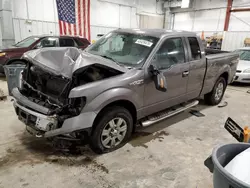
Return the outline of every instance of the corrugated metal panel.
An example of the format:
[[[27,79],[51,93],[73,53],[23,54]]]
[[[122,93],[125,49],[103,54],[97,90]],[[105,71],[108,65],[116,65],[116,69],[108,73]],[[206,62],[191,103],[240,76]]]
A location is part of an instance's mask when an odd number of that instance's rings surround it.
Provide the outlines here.
[[[239,32],[227,31],[229,32],[224,32],[223,36],[222,49],[223,50],[230,51],[235,50],[241,47],[244,47],[244,39],[248,37],[249,39],[250,37],[250,32]]]
[[[16,44],[19,40],[20,42],[22,38],[21,36],[20,27],[19,20],[17,19],[13,19],[14,32],[15,40]]]
[[[99,37],[96,36],[99,34],[106,34],[113,30],[117,29],[116,27],[112,27],[98,26],[93,26],[92,24],[91,29],[91,40],[95,40]]]
[[[27,23],[27,20],[14,18],[16,19],[13,19],[14,31],[15,38],[15,42],[17,42],[24,39],[25,38],[32,35],[41,35],[48,34],[55,35],[59,35],[59,32],[58,23],[54,22],[39,21],[33,20],[29,20]]]
[[[220,22],[224,23],[225,17],[225,10],[223,9],[214,9],[216,10],[211,10],[199,11],[195,12],[194,24],[193,29],[195,31],[222,31],[224,25]]]
[[[233,12],[235,13],[231,13],[229,25],[229,27],[228,31],[250,31],[250,13],[248,12]]]
[[[119,6],[119,17],[120,15],[119,26],[121,28],[130,28],[131,26],[131,7],[129,7]]]
[[[219,31],[223,31],[225,17],[225,13],[226,9],[223,8],[221,9],[207,10],[191,12],[175,13],[174,24],[174,29],[180,30],[199,31],[215,31],[213,32]]]
[[[155,28],[162,29],[163,27],[164,17],[162,16],[154,16],[144,15],[140,15],[140,23],[139,27],[142,28],[150,28],[154,29]]]
[[[194,20],[193,20],[195,13],[196,12],[185,12],[183,13],[176,13],[174,19],[174,29],[177,30],[185,30],[192,31],[193,29],[193,24]]]

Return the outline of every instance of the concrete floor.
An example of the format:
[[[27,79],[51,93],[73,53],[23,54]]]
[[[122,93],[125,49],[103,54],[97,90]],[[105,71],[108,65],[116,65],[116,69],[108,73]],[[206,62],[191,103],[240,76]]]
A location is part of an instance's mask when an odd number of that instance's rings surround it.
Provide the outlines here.
[[[208,188],[212,187],[212,175],[203,164],[204,161],[216,145],[225,143],[236,142],[223,127],[224,123],[228,116],[231,117],[242,126],[249,125],[250,97],[246,92],[250,87],[248,86],[229,86],[223,100],[228,102],[228,106],[223,108],[213,107],[202,105],[197,106],[195,109],[201,110],[205,117],[199,117],[193,116],[187,111],[138,132],[134,135],[132,140],[122,148],[114,152],[103,155],[96,155],[84,146],[82,150],[82,155],[66,155],[54,150],[43,140],[35,139],[25,132],[25,128],[23,124],[17,120],[9,98],[5,101],[0,101],[0,188],[23,187],[27,188],[40,187],[81,188],[96,187],[94,188],[105,187],[139,187],[143,188],[148,187],[181,188]],[[0,79],[0,87],[6,91],[6,82]]]

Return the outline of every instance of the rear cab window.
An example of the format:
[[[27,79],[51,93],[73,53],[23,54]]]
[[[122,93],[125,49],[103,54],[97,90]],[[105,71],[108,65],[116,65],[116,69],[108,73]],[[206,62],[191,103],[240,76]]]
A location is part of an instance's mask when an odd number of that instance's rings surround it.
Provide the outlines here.
[[[191,58],[190,60],[192,61],[201,59],[201,50],[199,44],[199,43],[196,37],[187,37],[190,48],[191,54]]]
[[[86,39],[82,38],[76,38],[74,39],[78,47],[79,46],[87,46],[91,43]]]
[[[60,37],[59,42],[60,47],[75,47],[76,45],[73,39],[69,38],[61,38]]]

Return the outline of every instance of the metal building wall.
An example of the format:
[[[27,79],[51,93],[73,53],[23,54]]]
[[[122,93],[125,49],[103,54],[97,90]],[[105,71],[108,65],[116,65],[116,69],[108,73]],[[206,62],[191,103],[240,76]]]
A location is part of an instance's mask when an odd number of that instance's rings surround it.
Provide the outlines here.
[[[29,36],[34,35],[40,35],[45,34],[58,35],[59,33],[58,22],[58,18],[56,8],[55,0],[12,0],[13,2],[12,7],[12,14],[15,39],[15,43]]]
[[[163,13],[161,7],[162,3],[150,0],[91,0],[90,8],[91,38],[96,39],[98,34],[105,34],[110,31],[119,28],[139,28],[139,18],[141,14],[157,15]],[[27,37],[32,35],[51,34],[59,34],[58,23],[58,17],[57,13],[55,0],[12,0],[12,21],[14,33],[14,37],[15,43]]]
[[[244,47],[244,42],[245,38],[250,38],[250,32],[245,32],[227,31],[229,32],[224,32],[223,36],[222,49],[222,50],[231,51],[235,50],[239,48]]]
[[[186,30],[199,32],[203,31],[208,32],[223,32],[225,18],[226,12],[227,1],[223,0],[193,0],[191,8],[187,9],[172,9],[175,13],[174,25],[174,29]],[[231,15],[229,27],[229,31],[250,31],[250,12],[238,12],[236,13],[232,13]],[[250,0],[238,0],[233,2],[233,8],[246,7],[250,7]]]

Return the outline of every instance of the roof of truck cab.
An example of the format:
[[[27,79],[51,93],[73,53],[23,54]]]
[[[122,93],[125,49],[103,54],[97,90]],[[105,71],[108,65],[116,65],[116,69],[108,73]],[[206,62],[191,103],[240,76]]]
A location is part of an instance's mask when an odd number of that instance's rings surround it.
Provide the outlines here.
[[[122,32],[126,33],[139,34],[155,37],[159,38],[163,36],[170,35],[175,35],[182,36],[187,35],[196,36],[196,33],[194,32],[185,31],[175,30],[158,29],[157,29],[118,29],[114,31],[118,32]]]

